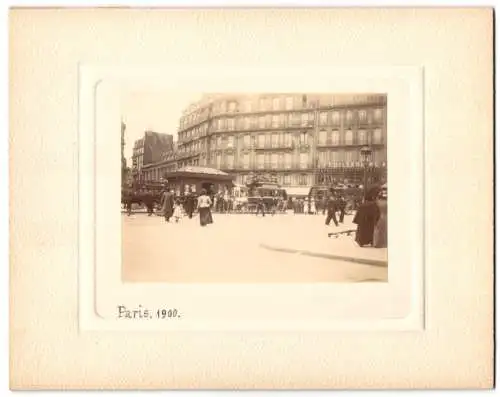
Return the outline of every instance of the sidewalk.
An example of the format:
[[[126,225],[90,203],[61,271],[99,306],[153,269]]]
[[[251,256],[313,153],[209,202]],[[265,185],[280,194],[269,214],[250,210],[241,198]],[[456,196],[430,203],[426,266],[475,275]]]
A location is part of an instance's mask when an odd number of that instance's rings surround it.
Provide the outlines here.
[[[315,223],[313,224],[304,224],[295,226],[291,224],[286,234],[278,233],[273,233],[271,230],[260,238],[260,246],[270,250],[292,253],[309,256],[359,263],[369,265],[386,267],[388,260],[388,253],[387,248],[358,247],[360,246],[354,241],[355,235],[342,235],[337,238],[328,237],[328,233],[333,232],[337,232],[355,229],[356,225],[352,223],[352,216],[345,218],[345,224],[340,224],[336,228],[333,224],[329,227],[324,224],[324,219],[319,219],[315,217],[308,217],[307,221]]]

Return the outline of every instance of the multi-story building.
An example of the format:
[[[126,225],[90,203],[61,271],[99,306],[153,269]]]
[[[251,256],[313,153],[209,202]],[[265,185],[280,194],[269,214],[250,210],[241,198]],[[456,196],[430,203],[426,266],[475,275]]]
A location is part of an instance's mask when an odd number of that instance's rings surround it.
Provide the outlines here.
[[[132,165],[134,170],[137,175],[142,175],[142,168],[146,165],[158,162],[162,160],[162,157],[165,152],[171,152],[173,149],[173,135],[160,133],[151,131],[146,131],[141,139],[135,141],[132,158]]]
[[[174,142],[172,148],[163,152],[161,158],[161,160],[156,162],[145,165],[142,168],[142,173],[145,180],[161,181],[167,179],[168,173],[176,171],[178,168],[178,159],[179,161],[178,153],[177,144],[178,143]]]
[[[122,120],[121,125],[121,172],[122,184],[127,182],[128,173],[127,172],[127,164],[124,152],[125,146],[125,136],[126,126],[124,122]]]
[[[244,183],[251,176],[259,175],[274,178],[284,186],[309,186],[322,183],[330,184],[335,180],[362,184],[365,166],[368,166],[369,183],[385,179],[386,161],[387,102],[384,94],[327,95],[323,94],[279,94],[233,95],[222,94],[203,97],[201,101],[188,107],[181,118],[178,133],[177,166],[182,167],[188,165],[196,165],[215,168],[234,175],[237,183]],[[371,154],[366,165],[360,149],[369,146]]]

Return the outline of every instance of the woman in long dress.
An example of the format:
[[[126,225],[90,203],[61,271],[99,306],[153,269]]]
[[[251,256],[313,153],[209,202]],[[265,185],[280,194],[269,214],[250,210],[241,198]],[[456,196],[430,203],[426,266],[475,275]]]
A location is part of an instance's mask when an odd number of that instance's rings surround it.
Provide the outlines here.
[[[168,189],[163,193],[161,201],[162,211],[164,215],[166,221],[169,222],[170,218],[171,218],[173,213],[174,201],[173,191],[172,189]]]
[[[182,217],[182,206],[180,198],[179,200],[178,198],[175,202],[173,213],[173,218],[177,224]]]
[[[374,229],[373,246],[377,248],[387,248],[387,198],[386,194],[381,194],[377,201],[377,205],[379,209],[379,217]]]
[[[310,204],[310,213],[313,213],[311,214],[315,215],[317,214],[316,203],[315,199],[313,198],[312,197]]]
[[[379,218],[379,209],[375,200],[377,195],[375,191],[369,191],[366,196],[364,203],[360,205],[353,220],[353,223],[357,224],[357,228],[355,241],[362,247],[368,245],[373,245],[374,232],[375,226]]]
[[[198,208],[200,220],[200,225],[203,226],[213,223],[213,221],[210,208],[212,204],[212,202],[205,189],[202,189],[200,196],[198,198]]]

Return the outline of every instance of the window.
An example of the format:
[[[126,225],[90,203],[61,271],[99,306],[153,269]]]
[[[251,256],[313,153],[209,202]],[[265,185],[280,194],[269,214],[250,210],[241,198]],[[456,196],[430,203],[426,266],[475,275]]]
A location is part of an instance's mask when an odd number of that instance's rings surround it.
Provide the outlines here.
[[[350,165],[353,163],[357,160],[356,152],[357,151],[349,150],[345,152],[345,162]]]
[[[285,106],[286,110],[292,110],[293,108],[293,97],[287,97],[285,101]]]
[[[229,118],[231,119],[227,119],[228,129],[230,130],[234,130],[235,128],[235,122],[234,118]]]
[[[345,133],[345,145],[352,145],[353,143],[353,134],[351,130],[347,130]]]
[[[300,124],[300,113],[291,113],[289,116],[289,122],[290,124],[295,126]]]
[[[292,137],[291,133],[287,132],[285,132],[284,135],[284,145],[287,147],[291,147],[292,143]]]
[[[380,109],[375,109],[374,113],[374,117],[376,121],[380,121],[382,118],[382,110]]]
[[[320,130],[319,135],[319,143],[321,144],[325,144],[327,139],[327,131],[325,130]]]
[[[280,106],[280,98],[274,98],[273,101],[273,108],[274,110],[278,110]]]
[[[361,110],[360,112],[359,110],[359,120],[362,122],[366,122],[367,118],[367,114],[365,110]]]
[[[308,143],[308,136],[307,132],[302,132],[300,135],[300,144],[303,145],[307,145]]]
[[[338,165],[342,158],[341,153],[337,151],[334,151],[330,152],[330,161],[332,165]]]
[[[236,102],[230,102],[229,105],[228,111],[231,112],[235,112],[236,110],[236,104],[237,106]]]
[[[243,146],[245,147],[249,147],[250,145],[250,135],[245,135],[243,141]]]
[[[226,168],[231,169],[235,168],[234,167],[234,155],[232,154],[228,154],[226,157]]]
[[[248,112],[252,112],[253,105],[252,107],[252,101],[246,101],[245,106],[245,111]]]
[[[258,142],[257,146],[261,148],[265,146],[265,135],[263,134],[259,134],[258,137]]]
[[[249,117],[245,117],[244,120],[244,129],[248,129],[246,130],[250,129],[250,119]]]
[[[279,125],[279,116],[277,115],[273,115],[272,118],[272,126],[273,128],[277,128]]]
[[[328,116],[327,112],[321,112],[320,115],[320,124],[322,125],[326,125],[327,123],[327,116]]]
[[[284,185],[290,185],[291,183],[291,175],[287,174],[285,174],[284,177],[283,182],[284,180]]]
[[[361,144],[367,144],[367,138],[366,131],[364,130],[359,130],[358,133],[358,143]]]
[[[373,153],[373,161],[379,164],[386,162],[386,160],[384,154],[384,150],[375,150]]]
[[[248,153],[245,153],[243,156],[243,168],[248,169],[250,168],[250,157]]]
[[[272,147],[278,147],[279,143],[279,135],[277,133],[273,133],[272,136],[272,143],[271,141]]]
[[[216,168],[219,169],[221,168],[221,157],[222,159],[221,153],[217,153],[216,160]]]
[[[228,136],[227,139],[227,147],[229,148],[233,148],[234,146],[234,137],[232,136]]]
[[[218,122],[218,130],[223,130],[224,128],[225,120],[223,119],[219,119]]]
[[[263,98],[262,97],[259,101],[259,109],[261,110],[265,110],[266,106],[266,100]]]
[[[226,111],[226,102],[221,102],[220,105],[220,111],[221,113],[225,113]]]
[[[283,168],[284,164],[284,154],[282,153],[280,153],[278,157],[278,168]]]
[[[263,169],[264,167],[264,154],[258,154],[257,157],[257,166],[259,169]]]
[[[309,122],[309,115],[306,113],[302,113],[301,116],[301,126],[307,126]]]
[[[299,167],[302,169],[304,169],[308,167],[308,153],[300,153],[300,162]]]
[[[299,175],[299,185],[307,185],[307,175],[303,174]]]
[[[273,169],[277,169],[278,167],[278,154],[274,153],[271,156],[271,168]]]
[[[380,129],[375,129],[373,132],[373,143],[378,144],[382,143],[382,130]]]
[[[346,119],[347,123],[351,123],[352,119],[352,111],[347,111],[346,114]]]
[[[291,169],[292,167],[292,157],[291,153],[286,153],[284,156],[284,160],[286,170],[287,169]]]
[[[259,117],[259,128],[263,129],[264,127],[265,129],[265,118],[266,117],[263,116]]]
[[[323,167],[327,165],[328,163],[328,152],[322,151],[323,152],[319,152],[319,166]]]

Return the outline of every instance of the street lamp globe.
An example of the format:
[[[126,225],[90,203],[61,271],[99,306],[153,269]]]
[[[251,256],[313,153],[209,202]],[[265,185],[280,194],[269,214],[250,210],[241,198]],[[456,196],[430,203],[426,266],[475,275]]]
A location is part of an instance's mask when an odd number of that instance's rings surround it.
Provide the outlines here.
[[[367,146],[363,146],[360,152],[360,153],[363,159],[364,172],[363,173],[363,189],[365,198],[366,198],[368,179],[368,168],[369,162],[368,160],[372,152],[371,148]]]

